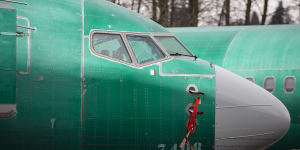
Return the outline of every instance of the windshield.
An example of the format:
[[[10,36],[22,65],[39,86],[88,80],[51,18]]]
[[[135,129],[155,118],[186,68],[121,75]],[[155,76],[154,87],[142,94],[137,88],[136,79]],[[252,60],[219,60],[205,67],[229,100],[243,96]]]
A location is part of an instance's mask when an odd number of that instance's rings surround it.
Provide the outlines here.
[[[92,39],[92,43],[93,49],[96,53],[100,54],[116,59],[131,63],[132,62],[126,48],[124,43],[120,35],[116,34],[97,33],[94,33]]]
[[[135,55],[137,60],[140,64],[152,61],[158,60],[165,57],[164,55],[155,44],[150,37],[146,36],[128,35],[127,38],[130,45]]]
[[[171,55],[177,55],[181,54],[179,55],[194,56],[180,43],[179,42],[175,37],[169,36],[155,36],[155,37],[162,47]]]

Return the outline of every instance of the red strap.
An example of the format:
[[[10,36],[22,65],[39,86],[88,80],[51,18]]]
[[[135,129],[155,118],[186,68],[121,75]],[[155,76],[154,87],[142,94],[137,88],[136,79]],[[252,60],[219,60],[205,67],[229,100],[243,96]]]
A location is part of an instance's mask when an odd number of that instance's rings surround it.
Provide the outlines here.
[[[198,112],[198,108],[200,101],[200,97],[197,97],[196,101],[193,105],[194,109],[193,108],[193,112],[190,116],[189,121],[187,127],[187,132],[185,136],[180,145],[181,148],[183,148],[185,143],[187,142],[185,141],[187,141],[189,145],[191,150],[194,150],[194,148],[192,144],[191,143],[188,138],[190,134],[194,132],[196,128],[196,120],[197,114],[203,114],[203,112],[198,113],[197,110]]]
[[[192,131],[193,133],[194,129],[194,128],[196,124],[196,119],[198,112],[197,114],[199,104],[200,102],[200,97],[197,97],[195,104],[193,104],[194,109],[192,115],[191,113],[187,128],[189,130],[187,131]]]

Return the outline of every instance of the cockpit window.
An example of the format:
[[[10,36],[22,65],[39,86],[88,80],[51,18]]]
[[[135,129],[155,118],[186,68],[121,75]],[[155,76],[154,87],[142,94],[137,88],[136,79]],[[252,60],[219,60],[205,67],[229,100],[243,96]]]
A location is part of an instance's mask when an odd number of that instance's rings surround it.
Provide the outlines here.
[[[192,54],[180,43],[179,42],[175,37],[169,36],[155,36],[155,37],[162,47],[171,55],[178,55],[182,54],[180,55],[192,56]]]
[[[116,59],[130,63],[131,62],[132,62],[129,56],[128,52],[122,39],[120,35],[118,34],[97,33],[94,33],[92,39],[92,44],[93,48],[96,53],[110,57]]]
[[[136,57],[138,63],[141,64],[152,61],[158,60],[165,57],[165,56],[159,49],[150,37],[146,36],[127,35],[127,38],[132,50]]]

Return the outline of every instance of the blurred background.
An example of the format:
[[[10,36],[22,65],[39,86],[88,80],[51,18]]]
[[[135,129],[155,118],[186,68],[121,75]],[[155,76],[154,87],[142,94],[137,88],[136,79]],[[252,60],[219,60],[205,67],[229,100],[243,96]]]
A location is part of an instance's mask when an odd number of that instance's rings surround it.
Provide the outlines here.
[[[109,0],[109,1],[141,14],[153,20],[166,27],[176,27],[199,26],[221,26],[244,25],[256,25],[279,24],[300,24],[300,0]]]

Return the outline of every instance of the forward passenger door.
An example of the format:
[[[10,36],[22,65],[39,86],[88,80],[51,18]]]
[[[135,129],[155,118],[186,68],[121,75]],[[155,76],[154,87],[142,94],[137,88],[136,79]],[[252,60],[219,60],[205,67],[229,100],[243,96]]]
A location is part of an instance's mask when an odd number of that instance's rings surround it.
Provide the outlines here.
[[[0,59],[0,118],[10,118],[14,116],[16,112],[16,107],[15,103],[16,95],[16,8],[10,5],[4,3],[0,3]]]

